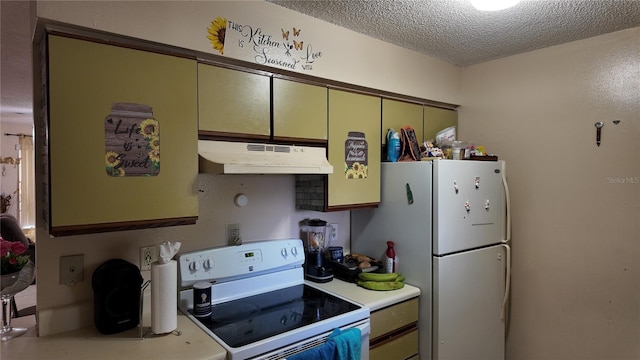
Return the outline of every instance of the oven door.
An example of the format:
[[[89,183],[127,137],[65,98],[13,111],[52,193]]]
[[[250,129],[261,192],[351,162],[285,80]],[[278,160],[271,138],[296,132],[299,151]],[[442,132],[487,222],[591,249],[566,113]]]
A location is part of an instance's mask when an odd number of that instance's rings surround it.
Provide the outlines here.
[[[312,349],[324,345],[333,332],[334,331],[330,331],[281,348],[271,352],[250,358],[252,360],[285,360],[289,357]],[[370,326],[370,319],[366,319],[340,328],[343,331],[353,328],[357,328],[360,329],[361,335],[361,360],[369,360],[369,348]]]

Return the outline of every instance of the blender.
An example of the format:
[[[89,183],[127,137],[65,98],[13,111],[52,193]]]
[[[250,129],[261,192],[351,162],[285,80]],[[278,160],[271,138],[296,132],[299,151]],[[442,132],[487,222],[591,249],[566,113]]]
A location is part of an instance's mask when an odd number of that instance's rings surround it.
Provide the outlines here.
[[[330,261],[325,258],[325,252],[328,245],[331,228],[327,226],[327,222],[320,219],[311,219],[306,222],[302,229],[304,234],[303,239],[306,247],[305,278],[311,281],[322,283],[331,281],[333,278],[333,270],[330,265]]]

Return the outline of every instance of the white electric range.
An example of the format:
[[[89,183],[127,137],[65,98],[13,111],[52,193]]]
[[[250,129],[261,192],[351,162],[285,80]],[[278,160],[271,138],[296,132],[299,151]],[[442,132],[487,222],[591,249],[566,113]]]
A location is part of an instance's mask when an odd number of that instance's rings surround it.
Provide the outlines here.
[[[362,360],[368,360],[369,335],[370,329],[368,308],[337,295],[323,290],[304,280],[304,265],[305,255],[302,239],[284,239],[245,243],[241,245],[206,249],[180,254],[178,258],[180,295],[179,309],[197,325],[225,348],[228,360],[249,359],[271,360],[282,359],[324,344],[335,328],[343,330],[356,327],[361,331]],[[212,283],[212,314],[205,317],[195,317],[193,309],[193,284],[207,282]]]

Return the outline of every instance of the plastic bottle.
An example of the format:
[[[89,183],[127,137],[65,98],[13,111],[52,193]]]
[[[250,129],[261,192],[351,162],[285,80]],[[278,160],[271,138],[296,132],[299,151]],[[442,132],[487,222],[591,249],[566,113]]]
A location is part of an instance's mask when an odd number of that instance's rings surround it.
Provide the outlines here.
[[[389,129],[387,135],[387,157],[388,161],[393,162],[397,162],[400,155],[401,147],[400,140],[398,132],[394,131],[393,129]]]
[[[395,259],[396,258],[393,241],[387,241],[387,247],[388,245],[386,252],[385,270],[388,274],[389,273],[395,272],[396,268],[396,264]]]

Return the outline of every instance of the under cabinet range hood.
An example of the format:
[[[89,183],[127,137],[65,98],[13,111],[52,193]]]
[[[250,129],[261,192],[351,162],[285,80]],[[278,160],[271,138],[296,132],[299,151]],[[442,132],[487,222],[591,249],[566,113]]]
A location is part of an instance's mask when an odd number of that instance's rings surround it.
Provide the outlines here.
[[[199,140],[198,145],[200,172],[207,173],[240,174],[328,174],[333,173],[333,168],[326,158],[326,149],[319,147],[291,146],[283,145]]]

